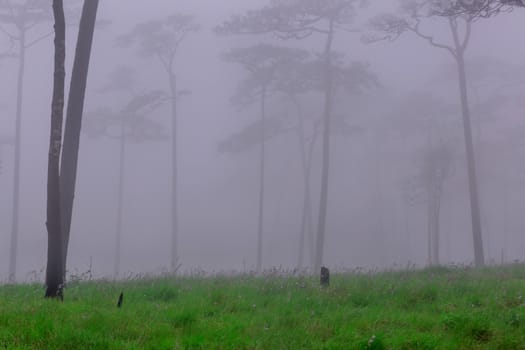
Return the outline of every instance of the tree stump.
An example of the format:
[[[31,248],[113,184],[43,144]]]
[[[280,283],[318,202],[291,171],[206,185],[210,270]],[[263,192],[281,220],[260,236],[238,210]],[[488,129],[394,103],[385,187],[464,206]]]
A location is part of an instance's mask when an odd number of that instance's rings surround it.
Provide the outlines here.
[[[330,283],[330,274],[329,269],[323,266],[322,268],[321,266],[320,277],[320,285],[323,287],[328,287]]]

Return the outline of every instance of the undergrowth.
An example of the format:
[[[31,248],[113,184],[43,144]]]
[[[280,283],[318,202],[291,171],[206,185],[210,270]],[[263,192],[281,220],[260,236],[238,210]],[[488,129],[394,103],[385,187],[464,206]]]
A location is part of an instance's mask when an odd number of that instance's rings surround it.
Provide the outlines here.
[[[186,277],[132,280],[124,282],[92,281],[72,283],[68,286],[64,302],[43,299],[43,288],[38,285],[0,286],[0,349],[267,349],[525,349],[525,265],[478,269],[447,267],[416,271],[334,274],[329,288],[319,288],[317,278],[275,275],[260,277],[248,276]],[[121,290],[125,293],[122,308],[115,307]]]

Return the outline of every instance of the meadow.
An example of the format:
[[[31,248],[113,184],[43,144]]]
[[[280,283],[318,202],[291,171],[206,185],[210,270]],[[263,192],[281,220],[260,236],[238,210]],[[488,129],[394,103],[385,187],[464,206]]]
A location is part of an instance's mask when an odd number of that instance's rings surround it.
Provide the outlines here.
[[[374,273],[361,271],[333,274],[330,287],[321,289],[317,278],[282,274],[275,270],[258,277],[251,275],[200,277],[146,278],[118,282],[108,281],[74,281],[67,286],[64,302],[44,299],[42,285],[0,285],[0,349],[290,349],[525,349],[525,265],[515,265],[475,269],[464,267],[449,267]],[[116,308],[117,300],[121,290],[125,293],[122,308]]]

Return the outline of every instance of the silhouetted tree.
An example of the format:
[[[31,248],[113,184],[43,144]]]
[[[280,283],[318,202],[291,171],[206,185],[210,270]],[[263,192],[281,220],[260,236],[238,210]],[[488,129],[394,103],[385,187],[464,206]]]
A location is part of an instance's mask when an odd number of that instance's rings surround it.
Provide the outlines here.
[[[310,256],[310,266],[314,269],[315,257],[315,246],[314,241],[310,181],[312,168],[314,149],[320,135],[323,119],[310,115],[310,122],[308,127],[305,109],[301,100],[310,99],[312,94],[324,93],[324,74],[323,61],[318,59],[310,59],[303,62],[299,62],[281,75],[278,84],[278,89],[292,105],[296,109],[297,121],[296,131],[298,135],[305,188],[304,193],[297,269],[302,270],[304,261],[304,247],[307,233]],[[334,99],[340,98],[342,99],[349,95],[360,94],[371,88],[378,86],[378,81],[367,65],[359,62],[347,63],[342,54],[334,53],[334,57],[332,70],[335,78],[333,81]],[[352,136],[359,131],[354,125],[350,125],[345,121],[346,111],[343,106],[343,110],[333,115],[331,134],[339,134],[345,136]]]
[[[125,174],[126,146],[129,142],[140,143],[150,141],[163,141],[169,139],[169,135],[165,134],[163,125],[147,117],[165,101],[164,93],[157,91],[151,91],[143,94],[134,95],[120,111],[114,112],[109,108],[101,108],[91,113],[85,120],[84,133],[90,137],[95,138],[105,137],[119,140],[119,168],[117,202],[117,215],[115,237],[114,272],[114,278],[118,278],[120,271],[121,257],[123,213]],[[129,69],[122,66],[115,71],[111,76],[121,80],[113,80],[101,90],[106,92],[122,90],[131,87],[120,84],[126,81],[131,82],[131,71],[127,77],[119,74]]]
[[[395,110],[393,123],[404,133],[410,132],[424,135],[425,139],[423,147],[417,151],[416,166],[416,171],[404,185],[404,196],[407,203],[411,205],[416,205],[426,204],[428,262],[430,266],[440,265],[440,221],[441,205],[445,181],[449,178],[453,168],[453,160],[455,151],[453,147],[453,136],[451,129],[456,126],[451,119],[455,117],[456,105],[450,105],[445,101],[438,98],[429,93],[422,92],[413,94],[408,98],[402,100],[401,107]]]
[[[158,59],[167,74],[169,86],[171,106],[172,138],[172,145],[171,149],[172,157],[172,194],[171,198],[172,204],[172,233],[171,256],[171,270],[175,273],[178,263],[178,201],[177,187],[178,185],[178,149],[177,145],[178,139],[177,134],[178,130],[177,123],[178,118],[177,113],[177,99],[179,94],[175,72],[175,59],[181,44],[189,34],[199,31],[199,27],[192,16],[180,14],[173,14],[161,20],[153,20],[137,24],[129,34],[120,36],[117,40],[117,45],[123,47],[129,47],[133,46],[137,49],[140,56],[147,58],[153,57]]]
[[[53,20],[51,9],[48,2],[37,0],[12,1],[2,0],[0,3],[0,32],[7,36],[11,44],[11,49],[17,51],[4,54],[4,58],[8,57],[17,59],[18,63],[16,98],[14,153],[13,180],[12,215],[11,226],[10,249],[8,280],[14,283],[16,276],[16,272],[18,245],[19,217],[20,179],[21,147],[21,141],[22,137],[21,133],[24,84],[25,67],[27,50],[44,39],[48,38],[52,33],[46,33],[42,35],[30,35],[31,29],[38,28],[39,25]]]
[[[55,37],[54,78],[52,104],[49,151],[48,163],[47,198],[47,219],[46,223],[48,234],[48,244],[46,278],[46,289],[45,296],[48,298],[56,298],[63,299],[64,276],[63,251],[63,241],[61,233],[60,204],[60,184],[59,180],[60,164],[60,157],[62,142],[62,129],[64,102],[65,72],[65,55],[66,51],[65,42],[65,18],[63,4],[63,0],[53,0],[53,5]]]
[[[319,121],[314,117],[309,129],[307,123],[307,114],[301,100],[301,96],[311,91],[310,81],[308,75],[304,74],[304,69],[308,64],[298,64],[286,72],[281,78],[279,84],[280,89],[294,109],[297,119],[296,133],[298,138],[300,153],[301,166],[303,177],[304,192],[299,235],[299,247],[297,259],[297,268],[300,272],[304,267],[305,244],[308,248],[308,252],[310,267],[313,267],[315,259],[314,228],[312,208],[311,181],[311,176],[314,150],[319,134]]]
[[[63,150],[61,155],[60,170],[61,222],[63,241],[63,271],[66,272],[66,266],[71,224],[78,163],[78,159],[84,102],[92,45],[96,22],[98,6],[99,0],[85,0],[80,20],[76,51],[74,59],[71,79],[68,100],[64,130]]]
[[[238,91],[234,99],[235,103],[242,105],[250,104],[258,99],[260,106],[260,120],[258,124],[259,135],[255,136],[253,140],[257,140],[260,147],[259,164],[260,162],[259,173],[259,201],[257,233],[257,245],[256,268],[257,273],[260,273],[262,268],[262,252],[264,224],[265,165],[266,157],[265,141],[269,135],[266,134],[267,113],[266,111],[268,98],[276,92],[276,83],[285,72],[293,67],[306,58],[309,55],[303,50],[263,44],[246,48],[236,48],[231,50],[223,56],[225,60],[231,62],[240,64],[249,72],[249,76],[239,84]]]
[[[76,174],[79,134],[82,112],[92,40],[95,24],[98,1],[86,0],[81,16],[77,51],[75,55],[73,71],[71,83],[68,119],[73,119],[66,122],[71,126],[65,130],[64,140],[68,140],[68,148],[73,148],[73,158],[69,157],[69,152],[61,162],[63,111],[65,100],[64,92],[65,88],[65,55],[66,51],[65,40],[66,25],[63,2],[58,0],[53,0],[53,11],[55,22],[55,59],[53,96],[52,103],[51,126],[48,165],[47,206],[47,217],[48,245],[46,275],[46,297],[63,299],[63,291],[65,279],[66,261],[66,255],[68,240],[64,233],[62,218],[64,214],[69,223],[72,212],[72,198],[65,198],[66,203],[62,203],[61,192],[61,171],[65,172],[67,177],[65,187],[66,194],[73,190]],[[72,183],[72,187],[67,187]]]
[[[461,0],[455,1],[421,0],[401,0],[401,15],[386,14],[376,17],[370,21],[371,28],[384,34],[382,37],[373,36],[363,38],[367,41],[371,41],[383,39],[394,40],[405,32],[411,32],[434,47],[445,50],[452,56],[457,66],[457,73],[459,88],[467,162],[474,254],[475,266],[480,266],[484,264],[484,257],[481,220],[474,150],[471,126],[471,112],[469,101],[465,56],[471,37],[473,23],[478,19],[490,17],[502,11],[503,3],[492,0],[466,1]],[[439,42],[434,36],[425,32],[422,24],[432,18],[444,19],[450,30],[453,38],[452,44]]]
[[[259,145],[264,154],[264,142],[287,131],[296,131],[299,141],[304,182],[304,193],[300,232],[299,237],[298,270],[303,268],[305,237],[308,231],[308,245],[311,249],[310,257],[313,262],[313,226],[310,185],[311,163],[318,133],[314,132],[312,137],[308,137],[305,122],[305,117],[299,96],[313,90],[310,72],[307,68],[310,55],[304,50],[262,44],[255,47],[231,50],[225,58],[230,61],[238,61],[250,69],[247,61],[258,61],[260,65],[264,63],[264,59],[275,58],[284,54],[272,67],[266,76],[266,69],[253,70],[252,74],[239,85],[238,92],[232,100],[236,104],[242,106],[256,102],[258,92],[263,103],[261,83],[265,81],[265,94],[283,98],[296,109],[298,121],[296,127],[288,127],[281,118],[255,122],[246,127],[240,132],[232,135],[226,140],[219,144],[219,152],[236,152]],[[236,56],[239,56],[237,60],[232,59]],[[260,73],[261,79],[256,78]],[[262,179],[265,174],[260,174]],[[261,226],[258,232],[262,232]],[[262,163],[264,158],[260,157]],[[264,168],[263,163],[260,168]]]
[[[489,208],[491,200],[487,195],[492,175],[488,175],[494,168],[493,161],[485,158],[491,151],[493,147],[487,145],[490,138],[489,133],[482,132],[484,126],[502,119],[508,113],[501,113],[505,108],[514,104],[523,98],[523,86],[525,86],[525,68],[519,64],[515,64],[488,57],[476,57],[466,61],[466,72],[469,79],[468,83],[471,99],[471,108],[473,119],[473,143],[475,151],[479,190],[480,215],[486,254],[490,260],[491,250],[490,213]],[[433,83],[442,86],[452,80],[457,79],[457,69],[455,64],[449,64],[442,67],[437,73]]]
[[[333,43],[337,32],[343,29],[350,30],[349,26],[353,23],[356,11],[356,6],[364,2],[360,0],[270,0],[269,4],[257,10],[252,10],[241,16],[236,15],[215,30],[221,34],[259,34],[272,33],[283,39],[304,39],[316,34],[323,35],[325,39],[324,49],[322,56],[323,63],[324,91],[322,158],[323,163],[321,181],[321,190],[314,270],[319,271],[323,260],[324,242],[328,200],[329,171],[330,167],[330,131],[332,123],[333,93]]]
[[[428,228],[428,236],[429,242],[428,246],[429,260],[429,265],[439,265],[440,261],[439,253],[440,251],[440,222],[441,202],[443,191],[444,182],[450,174],[452,167],[453,151],[447,141],[440,140],[429,144],[428,148],[423,155],[421,164],[419,177],[427,192]]]
[[[498,111],[507,104],[511,103],[523,94],[522,87],[525,86],[525,66],[514,64],[497,59],[488,57],[477,57],[466,61],[466,72],[469,78],[468,85],[472,98],[472,104],[471,108],[475,119],[472,121],[475,125],[475,149],[478,149],[481,141],[482,123],[498,117]],[[436,73],[436,77],[433,81],[434,84],[443,84],[457,79],[457,69],[455,64],[445,65]],[[476,155],[480,158],[479,150]]]
[[[436,143],[429,139],[429,143],[422,153],[417,165],[418,172],[413,182],[408,185],[411,187],[406,189],[413,193],[419,186],[423,191],[425,197],[421,199],[427,204],[428,263],[431,266],[436,266],[440,264],[440,217],[444,183],[451,171],[453,159],[453,150],[451,146],[447,141],[439,140]],[[417,198],[411,197],[412,202]]]

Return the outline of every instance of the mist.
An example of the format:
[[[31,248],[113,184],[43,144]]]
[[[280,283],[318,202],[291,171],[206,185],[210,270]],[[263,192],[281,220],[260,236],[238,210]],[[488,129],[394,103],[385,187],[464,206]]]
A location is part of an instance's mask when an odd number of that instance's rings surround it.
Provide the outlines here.
[[[258,215],[262,212],[262,245],[260,250],[262,269],[312,269],[320,206],[323,161],[322,132],[315,136],[323,116],[323,84],[314,81],[312,89],[296,93],[296,102],[301,106],[306,143],[313,140],[308,187],[311,193],[311,237],[302,225],[305,188],[300,138],[297,131],[297,107],[289,95],[272,91],[266,99],[262,209],[261,204],[260,111],[259,94],[239,103],[235,97],[249,89],[241,84],[252,72],[241,62],[224,58],[233,48],[248,48],[259,44],[275,45],[304,51],[312,62],[323,57],[325,37],[317,32],[300,39],[283,39],[273,34],[222,34],[216,29],[233,17],[269,4],[262,0],[158,0],[142,1],[101,0],[90,64],[68,258],[68,275],[112,276],[114,272],[119,189],[123,189],[119,277],[168,272],[172,267],[172,166],[170,97],[161,98],[158,104],[141,112],[154,134],[127,139],[122,178],[119,174],[121,147],[113,124],[102,133],[96,128],[104,117],[102,110],[121,111],[136,97],[155,91],[169,95],[169,77],[157,56],[144,57],[134,45],[118,45],[118,38],[133,31],[137,24],[179,13],[192,16],[199,29],[188,33],[178,45],[173,66],[177,82],[177,202],[178,234],[176,264],[180,272],[244,272],[257,270]],[[333,40],[334,66],[342,68],[334,73],[334,88],[323,263],[336,270],[385,269],[433,264],[474,264],[469,178],[455,61],[447,51],[435,47],[408,30],[392,40],[363,40],[379,36],[369,25],[371,19],[383,13],[399,11],[396,2],[377,2],[365,8],[356,7],[350,30],[338,30]],[[525,123],[523,119],[525,84],[525,10],[518,8],[490,18],[474,21],[465,59],[485,265],[524,260],[525,161]],[[27,49],[21,133],[20,194],[16,281],[43,280],[46,257],[46,179],[53,69],[53,41],[50,35]],[[15,133],[18,59],[10,55],[17,46],[4,32],[14,29],[0,21],[0,61],[0,281],[7,281],[12,227],[14,168],[13,138]],[[453,43],[449,27],[441,18],[431,19],[421,28],[438,42]],[[67,26],[66,82],[70,76],[78,24]],[[118,79],[112,73],[125,66],[133,85],[120,89],[107,88]],[[38,38],[54,31],[51,19],[28,30],[28,37]]]

